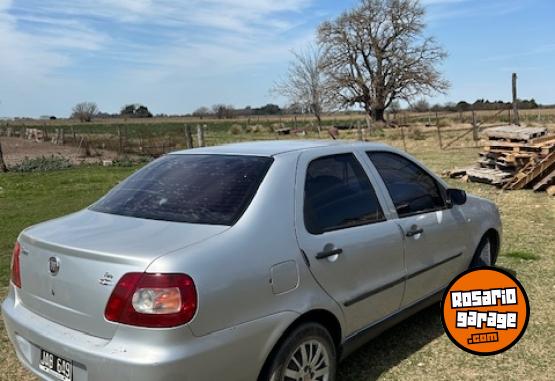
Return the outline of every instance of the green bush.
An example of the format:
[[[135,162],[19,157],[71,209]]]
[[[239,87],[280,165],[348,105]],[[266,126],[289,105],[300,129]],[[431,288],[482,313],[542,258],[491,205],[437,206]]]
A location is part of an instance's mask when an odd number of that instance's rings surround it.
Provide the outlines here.
[[[23,161],[18,164],[9,168],[14,172],[43,172],[48,171],[59,170],[69,168],[72,166],[71,162],[67,159],[61,156],[53,156],[47,157],[43,156],[34,158],[25,157]]]
[[[263,131],[263,126],[259,125],[252,125],[254,126],[249,126],[246,128],[246,132],[251,133],[258,133]]]
[[[233,124],[229,129],[229,133],[232,135],[238,135],[242,133],[243,131],[243,129],[241,125],[237,124]]]

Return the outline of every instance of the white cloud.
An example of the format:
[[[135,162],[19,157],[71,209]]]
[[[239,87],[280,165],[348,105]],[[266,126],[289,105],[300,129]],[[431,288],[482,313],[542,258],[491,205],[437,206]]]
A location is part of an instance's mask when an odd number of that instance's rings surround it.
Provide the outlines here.
[[[87,97],[100,103],[101,83],[109,94],[138,92],[161,82],[176,84],[204,77],[227,75],[250,67],[289,61],[289,50],[311,38],[312,29],[303,30],[303,12],[314,0],[101,0],[84,2],[71,0],[27,0],[23,2],[0,0],[0,48],[3,58],[0,62],[0,99],[12,98],[16,93],[20,98],[19,103],[24,105],[22,97],[44,99],[44,105],[28,105],[29,112],[22,106],[13,110],[33,114],[44,113],[48,105],[53,105],[57,94],[48,96],[48,91],[60,93],[60,89],[67,89],[63,96],[73,102],[73,97]],[[6,113],[8,102],[4,102],[2,113]],[[72,105],[64,104],[64,111]],[[92,74],[86,71],[100,71]]]

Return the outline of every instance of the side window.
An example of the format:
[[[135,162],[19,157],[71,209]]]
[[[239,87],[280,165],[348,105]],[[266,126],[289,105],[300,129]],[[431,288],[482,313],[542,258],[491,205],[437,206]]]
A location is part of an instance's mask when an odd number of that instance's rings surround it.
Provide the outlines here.
[[[445,207],[445,203],[436,180],[419,166],[413,162],[397,154],[385,152],[369,152],[367,153],[383,180],[387,188],[398,213],[399,217],[403,217],[435,210],[441,209]]]
[[[305,226],[311,234],[321,234],[325,232],[372,223],[384,220],[384,216],[373,188],[362,167],[353,154],[341,154],[330,156],[322,157],[312,161],[308,166],[305,184],[304,211]]]

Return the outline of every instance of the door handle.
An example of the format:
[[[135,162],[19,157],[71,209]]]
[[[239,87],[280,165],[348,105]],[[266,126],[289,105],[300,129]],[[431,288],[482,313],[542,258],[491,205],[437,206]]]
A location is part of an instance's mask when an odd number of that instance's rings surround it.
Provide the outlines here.
[[[323,259],[337,255],[342,254],[343,250],[341,248],[338,248],[334,249],[323,251],[319,253],[317,253],[316,258],[317,260]]]
[[[411,227],[411,230],[406,233],[407,238],[408,237],[410,237],[423,233],[424,231],[424,229],[423,228],[419,228],[415,225]]]

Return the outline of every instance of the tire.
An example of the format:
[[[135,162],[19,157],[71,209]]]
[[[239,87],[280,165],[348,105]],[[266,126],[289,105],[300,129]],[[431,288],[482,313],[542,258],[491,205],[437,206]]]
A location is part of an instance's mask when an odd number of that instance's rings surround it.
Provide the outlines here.
[[[335,381],[336,377],[337,362],[335,345],[330,334],[322,325],[315,323],[303,323],[292,331],[278,346],[271,355],[267,369],[261,376],[259,380],[264,381],[305,381],[309,380],[322,381]]]
[[[486,266],[494,266],[497,258],[495,246],[489,236],[485,235],[480,242],[470,265],[470,268],[474,268]]]

